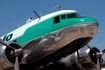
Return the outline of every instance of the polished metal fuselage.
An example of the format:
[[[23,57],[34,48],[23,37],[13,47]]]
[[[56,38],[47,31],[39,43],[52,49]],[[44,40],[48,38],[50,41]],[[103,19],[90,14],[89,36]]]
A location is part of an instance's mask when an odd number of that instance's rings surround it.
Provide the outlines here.
[[[24,55],[22,60],[21,63],[22,64],[33,64],[33,63],[39,66],[39,65],[43,65],[48,63],[51,62],[55,61],[60,60],[60,58],[72,53],[79,49],[88,43],[96,34],[98,30],[98,23],[95,23],[92,22],[88,23],[83,23],[68,27],[54,32],[44,36],[40,38],[33,40],[31,44],[27,45],[27,47],[33,47],[29,49],[24,51]],[[14,65],[7,59],[5,54],[5,50],[4,49],[2,54],[0,54],[1,59],[0,57],[0,66],[1,64],[3,65],[4,65],[4,66],[0,67],[1,69],[10,68]],[[4,67],[6,66],[3,64],[1,63],[9,63],[8,66]],[[5,46],[1,46],[0,49],[6,48],[5,47]],[[37,42],[36,44],[37,39],[39,41],[39,43]]]
[[[30,63],[37,62],[37,66],[39,62],[40,64],[40,61],[44,63],[48,63],[47,62],[59,60],[58,58],[64,57],[65,55],[70,54],[74,52],[82,47],[88,43],[96,34],[98,30],[98,23],[95,23],[92,22],[88,23],[83,23],[79,24],[69,27],[56,31],[50,34],[46,35],[40,38],[43,39],[36,45],[35,46],[34,44],[30,46],[34,46],[33,47],[27,50],[26,51],[24,54],[24,56],[22,64],[26,64]]]

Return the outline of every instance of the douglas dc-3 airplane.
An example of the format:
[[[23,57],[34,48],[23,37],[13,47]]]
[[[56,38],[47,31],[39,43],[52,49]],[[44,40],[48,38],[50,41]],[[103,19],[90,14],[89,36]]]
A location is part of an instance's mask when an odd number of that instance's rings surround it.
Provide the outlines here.
[[[60,11],[57,11],[46,15],[41,17],[34,11],[38,18],[38,19],[33,20],[31,17],[26,23],[26,24],[11,32],[1,37],[0,42],[1,43],[0,50],[0,69],[3,70],[23,70],[21,69],[29,70],[36,69],[41,70],[45,69],[46,70],[51,70],[55,69],[62,70],[82,70],[80,69],[89,70],[96,68],[95,69],[99,70],[103,67],[105,66],[105,63],[103,63],[102,58],[102,56],[105,51],[103,50],[102,54],[96,47],[90,47],[88,44],[91,39],[95,36],[98,30],[98,25],[99,25],[97,20],[93,18],[87,17],[81,17],[77,11],[73,10],[61,10],[61,6],[59,6]],[[85,45],[87,45],[87,47],[83,48]]]

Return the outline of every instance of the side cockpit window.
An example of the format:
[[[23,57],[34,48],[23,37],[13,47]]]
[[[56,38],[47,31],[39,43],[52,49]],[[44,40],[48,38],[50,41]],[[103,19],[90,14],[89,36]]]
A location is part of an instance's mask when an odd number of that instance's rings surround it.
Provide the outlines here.
[[[61,19],[66,19],[66,15],[61,15]]]
[[[54,18],[54,24],[56,24],[60,22],[60,20],[59,16],[55,17]]]
[[[74,14],[67,14],[67,18],[75,18],[79,17],[77,13],[72,13]]]

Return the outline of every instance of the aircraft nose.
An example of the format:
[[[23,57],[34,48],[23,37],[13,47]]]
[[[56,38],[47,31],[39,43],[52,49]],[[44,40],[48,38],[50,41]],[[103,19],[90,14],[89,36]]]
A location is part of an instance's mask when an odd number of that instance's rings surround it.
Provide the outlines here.
[[[90,37],[94,37],[96,34],[98,30],[99,24],[98,22],[88,22],[90,23],[86,23],[82,24],[83,28],[82,26],[82,31],[86,36]]]
[[[99,27],[99,23],[95,23],[95,25]]]

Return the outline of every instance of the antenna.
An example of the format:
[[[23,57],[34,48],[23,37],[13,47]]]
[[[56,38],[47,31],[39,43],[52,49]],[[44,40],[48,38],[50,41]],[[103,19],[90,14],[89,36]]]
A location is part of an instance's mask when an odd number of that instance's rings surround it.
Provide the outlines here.
[[[51,10],[57,7],[59,7],[59,10],[61,10],[62,6],[60,5],[56,5],[58,6],[53,7]]]
[[[39,12],[39,13],[41,16],[43,15]]]
[[[37,18],[41,19],[39,15],[34,11],[34,13],[39,17]]]
[[[18,27],[20,27],[20,26],[17,22]]]

